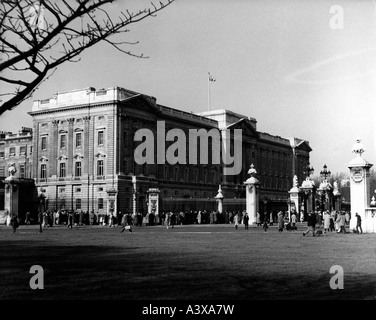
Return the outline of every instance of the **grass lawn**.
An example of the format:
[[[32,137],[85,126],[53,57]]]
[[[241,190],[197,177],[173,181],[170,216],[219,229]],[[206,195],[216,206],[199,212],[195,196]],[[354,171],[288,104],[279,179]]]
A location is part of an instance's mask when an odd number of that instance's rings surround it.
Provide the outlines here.
[[[333,232],[321,237],[301,236],[306,225],[299,225],[297,232],[285,231],[280,234],[275,226],[269,227],[268,231],[252,226],[246,231],[242,225],[237,231],[232,225],[188,225],[167,229],[161,226],[147,227],[134,227],[132,232],[120,233],[120,228],[94,226],[75,227],[71,229],[61,226],[46,229],[40,234],[37,226],[21,226],[14,235],[10,227],[0,226],[0,299],[99,299],[154,300],[165,299],[172,300],[209,299],[218,300],[295,299],[376,299],[376,234],[337,234]],[[44,270],[44,290],[32,290],[28,283],[32,276],[29,272],[31,265],[41,265]],[[328,283],[334,275],[328,272],[333,265],[342,266],[344,273],[344,290],[332,290]]]

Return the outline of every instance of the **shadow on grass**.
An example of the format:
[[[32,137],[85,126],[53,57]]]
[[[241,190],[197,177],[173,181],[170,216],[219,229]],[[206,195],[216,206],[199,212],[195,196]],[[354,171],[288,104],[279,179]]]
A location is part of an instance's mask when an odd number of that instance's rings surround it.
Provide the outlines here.
[[[320,277],[300,274],[294,276],[287,269],[276,273],[269,270],[252,274],[252,267],[246,272],[240,272],[235,264],[228,263],[207,257],[172,251],[145,252],[135,246],[126,248],[104,245],[85,245],[81,246],[63,245],[50,245],[42,241],[19,241],[15,243],[11,241],[3,241],[0,250],[0,270],[1,282],[0,299],[98,299],[157,300],[161,299],[172,300],[211,299],[221,300],[290,299],[361,299],[374,298],[375,282],[370,282],[368,278],[359,274],[351,274],[346,277],[346,290],[331,290],[329,286],[330,274]],[[29,272],[31,265],[41,265],[44,270],[44,290],[32,290],[29,285],[30,278],[34,275]]]

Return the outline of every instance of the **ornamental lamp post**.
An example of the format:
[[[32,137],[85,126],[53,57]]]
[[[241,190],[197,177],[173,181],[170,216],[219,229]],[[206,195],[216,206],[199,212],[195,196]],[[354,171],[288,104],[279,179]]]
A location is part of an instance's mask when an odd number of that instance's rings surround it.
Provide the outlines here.
[[[328,170],[327,169],[327,165],[325,164],[324,163],[323,170],[320,171],[320,177],[324,178],[323,179],[323,182],[321,183],[319,188],[318,190],[320,194],[321,198],[321,211],[323,212],[325,209],[325,205],[328,201],[328,203],[327,209],[330,209],[330,202],[328,190],[329,191],[331,190],[331,186],[327,179],[331,176],[331,172]]]

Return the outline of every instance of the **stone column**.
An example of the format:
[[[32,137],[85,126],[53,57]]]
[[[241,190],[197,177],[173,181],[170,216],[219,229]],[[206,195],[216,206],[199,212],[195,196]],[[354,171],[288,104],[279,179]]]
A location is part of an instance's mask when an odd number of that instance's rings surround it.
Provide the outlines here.
[[[136,184],[137,180],[136,181],[136,176],[132,176],[133,190],[132,194],[133,198],[133,202],[132,206],[133,210],[133,215],[135,216],[137,213],[137,188]]]
[[[357,220],[355,216],[356,212],[359,214],[362,219],[362,226],[364,232],[372,232],[366,229],[367,224],[366,217],[366,210],[369,206],[370,200],[370,169],[373,165],[361,157],[365,150],[363,144],[361,144],[361,140],[358,139],[356,143],[353,147],[352,152],[356,154],[356,157],[352,160],[350,162],[348,166],[350,170],[350,191],[351,211],[350,230],[356,229],[356,224]]]
[[[315,190],[314,183],[308,176],[303,182],[300,188],[303,194],[305,205],[304,208],[305,208],[305,212],[311,212],[315,211],[315,207],[314,198]]]
[[[68,132],[68,136],[66,140],[66,145],[68,160],[68,164],[67,173],[70,174],[75,175],[73,171],[74,170],[73,165],[73,130],[74,118],[70,118],[68,119],[67,120],[69,125]]]
[[[256,215],[258,210],[259,196],[259,191],[258,189],[260,184],[259,180],[255,177],[257,173],[256,169],[254,169],[254,165],[252,163],[251,165],[248,174],[250,174],[250,178],[247,179],[244,183],[246,186],[246,212],[248,213],[249,217],[249,224],[255,224],[256,222]]]
[[[215,198],[216,200],[217,198],[217,206],[218,204],[217,211],[220,213],[224,212],[223,211],[223,197],[224,199],[222,192],[221,185],[219,185],[218,193]]]
[[[57,162],[58,152],[57,154],[58,146],[58,126],[59,120],[53,120],[52,123],[52,133],[50,130],[50,137],[48,146],[49,152],[49,176],[57,176]]]
[[[87,174],[89,178],[90,173],[90,169],[89,144],[89,140],[90,120],[90,116],[85,116],[84,118],[83,116],[84,124],[84,134],[83,141],[84,153],[83,155],[86,160],[83,172],[83,174]]]

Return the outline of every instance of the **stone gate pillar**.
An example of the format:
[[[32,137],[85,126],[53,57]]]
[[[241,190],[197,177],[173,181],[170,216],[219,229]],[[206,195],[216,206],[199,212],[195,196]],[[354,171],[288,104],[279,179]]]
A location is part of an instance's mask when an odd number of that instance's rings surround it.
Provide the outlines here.
[[[255,177],[257,173],[256,169],[254,169],[254,165],[252,163],[251,166],[248,172],[249,173],[251,177],[247,179],[244,183],[246,186],[246,212],[248,213],[249,217],[249,224],[255,224],[256,222],[256,215],[258,210],[259,198],[259,187],[260,183],[258,179]]]
[[[362,226],[366,226],[366,210],[369,206],[370,200],[370,169],[373,165],[361,157],[365,150],[363,145],[359,139],[358,139],[356,143],[352,148],[352,152],[356,154],[355,158],[349,162],[348,167],[350,170],[350,191],[351,211],[350,230],[356,229],[356,220],[355,214],[358,213],[362,219]],[[363,228],[363,232],[373,232],[370,230],[364,230],[367,228]]]
[[[294,205],[289,208],[290,213],[292,211],[293,207],[295,207],[295,211],[298,217],[300,218],[300,213],[299,198],[299,194],[300,190],[298,186],[298,179],[296,175],[294,175],[293,182],[293,187],[289,190],[290,198],[290,203]]]
[[[218,193],[215,198],[217,201],[217,211],[220,213],[224,212],[223,211],[223,197],[224,199],[222,192],[221,185],[219,185]]]
[[[157,188],[149,188],[147,192],[148,196],[148,214],[153,213],[156,217],[159,213],[159,196],[160,190]]]

